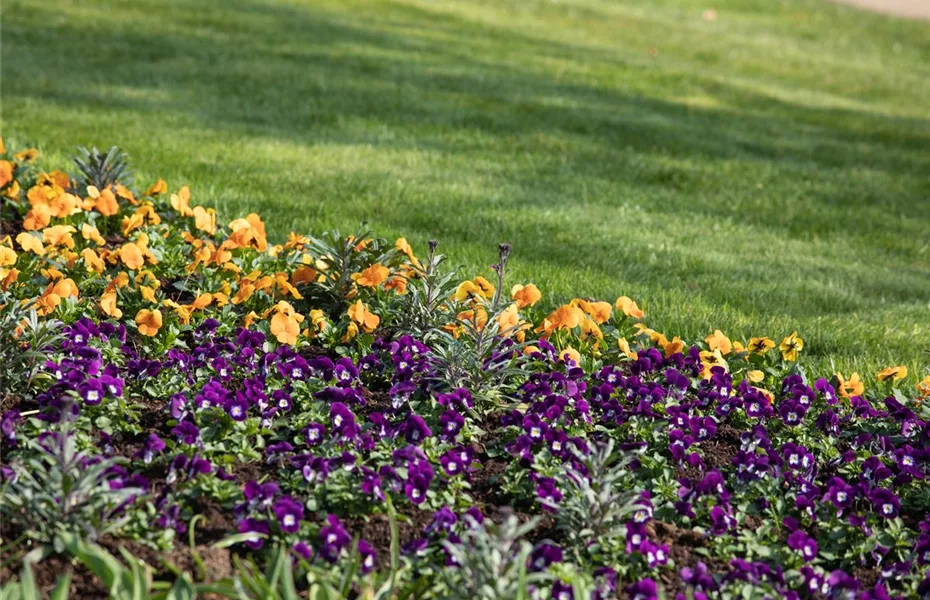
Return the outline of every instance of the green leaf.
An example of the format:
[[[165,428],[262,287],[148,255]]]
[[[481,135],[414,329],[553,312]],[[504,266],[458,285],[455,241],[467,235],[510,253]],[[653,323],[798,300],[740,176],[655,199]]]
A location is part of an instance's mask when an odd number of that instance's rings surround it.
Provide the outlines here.
[[[254,540],[257,538],[263,538],[268,537],[264,534],[251,532],[252,533],[240,533],[229,536],[213,544],[211,547],[217,549],[227,548],[236,544]]]
[[[67,600],[69,595],[70,586],[72,575],[72,570],[69,568],[65,573],[57,579],[55,587],[49,594],[49,600]]]

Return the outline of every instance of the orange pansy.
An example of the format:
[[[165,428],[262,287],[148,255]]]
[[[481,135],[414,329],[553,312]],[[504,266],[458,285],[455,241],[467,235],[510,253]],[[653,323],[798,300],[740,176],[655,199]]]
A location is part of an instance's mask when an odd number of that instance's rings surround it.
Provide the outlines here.
[[[135,322],[138,328],[139,333],[146,336],[156,336],[163,323],[161,310],[156,309],[152,310],[142,309],[135,315]]]
[[[376,287],[388,279],[390,272],[388,268],[378,263],[375,263],[359,273],[355,273],[351,277],[357,284],[366,287]]]
[[[138,245],[132,242],[128,242],[118,249],[119,258],[129,269],[136,270],[140,268],[144,265],[144,255]]]
[[[17,242],[24,251],[30,251],[40,256],[45,254],[45,249],[41,240],[36,236],[26,232],[22,232],[17,235],[16,240]]]
[[[348,316],[354,321],[361,325],[366,332],[372,332],[380,323],[380,317],[370,312],[367,306],[361,300],[357,300],[354,304],[350,306],[347,312]]]
[[[526,285],[518,284],[514,285],[511,290],[512,299],[516,301],[517,305],[520,309],[533,306],[542,298],[541,293],[535,284],[530,283]]]
[[[620,296],[615,303],[615,307],[629,317],[640,319],[644,318],[644,312],[640,309],[635,301],[626,296]]]

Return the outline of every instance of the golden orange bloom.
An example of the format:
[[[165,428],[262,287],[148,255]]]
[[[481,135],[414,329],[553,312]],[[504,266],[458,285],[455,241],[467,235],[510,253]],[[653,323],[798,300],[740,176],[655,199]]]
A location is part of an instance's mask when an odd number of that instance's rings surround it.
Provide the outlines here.
[[[149,286],[139,285],[138,289],[143,299],[150,303],[157,304],[157,299],[155,295],[155,288]]]
[[[6,291],[9,287],[13,283],[17,280],[20,273],[18,269],[14,268],[9,270],[4,274],[1,272],[4,270],[0,270],[0,289]]]
[[[385,284],[384,289],[390,291],[394,291],[398,294],[402,294],[406,293],[407,287],[407,279],[401,276],[392,276]]]
[[[142,309],[135,315],[135,322],[138,328],[139,333],[146,336],[156,336],[163,323],[161,310],[156,309],[152,310]]]
[[[885,381],[892,378],[892,382],[896,382],[906,378],[908,374],[908,370],[906,366],[900,365],[902,366],[896,366],[885,368],[876,375],[877,381]]]
[[[358,335],[359,331],[358,325],[354,322],[350,322],[347,327],[346,334],[342,338],[342,342],[347,342],[353,339]]]
[[[361,300],[357,300],[354,304],[350,306],[347,312],[349,318],[359,324],[367,332],[373,331],[380,323],[380,317],[370,312],[367,306]]]
[[[17,255],[15,251],[11,248],[5,245],[0,247],[0,267],[5,267],[15,265],[17,259]]]
[[[31,210],[25,215],[23,223],[23,228],[28,231],[33,231],[43,229],[49,225],[52,217],[50,206],[46,203],[33,206]]]
[[[88,223],[84,223],[81,228],[81,232],[83,239],[93,242],[98,245],[105,245],[105,240],[100,234],[97,228]]]
[[[750,340],[747,348],[750,353],[755,354],[764,354],[766,353],[775,347],[775,342],[767,337],[752,337]]]
[[[43,241],[47,244],[57,247],[61,247],[74,248],[75,244],[72,235],[76,230],[72,225],[58,225],[45,228],[43,231]]]
[[[169,299],[165,299],[161,304],[174,310],[175,314],[177,314],[182,324],[186,325],[190,323],[192,312],[190,305],[181,305]]]
[[[498,323],[500,334],[506,334],[520,325],[520,319],[517,303],[512,303],[503,311],[498,316]]]
[[[110,290],[104,292],[100,299],[99,305],[102,311],[107,315],[118,320],[122,317],[123,313],[117,306],[117,294],[115,290]]]
[[[300,323],[304,321],[304,317],[296,312],[291,304],[281,300],[274,308],[275,314],[271,321],[270,331],[281,344],[295,345],[300,333]]]
[[[570,304],[579,308],[587,314],[595,323],[600,324],[607,322],[610,319],[612,308],[610,304],[606,302],[593,302],[582,299],[576,298]]]
[[[255,291],[255,287],[251,282],[244,280],[240,284],[239,288],[232,299],[232,303],[237,305],[246,302]]]
[[[916,384],[917,391],[921,398],[930,398],[930,374]]]
[[[309,316],[312,324],[319,332],[323,332],[329,325],[329,323],[324,312],[318,309],[311,309]]]
[[[86,248],[80,253],[87,266],[88,271],[99,274],[103,273],[105,269],[105,265],[104,263],[93,249]]]
[[[30,162],[38,158],[39,154],[38,149],[31,148],[22,151],[14,155],[14,159],[18,162]]]
[[[456,317],[459,322],[472,322],[475,327],[479,330],[483,330],[488,321],[488,313],[483,307],[479,307],[476,309],[472,309],[459,312]]]
[[[377,287],[387,280],[390,273],[389,269],[379,263],[375,263],[370,266],[359,273],[352,274],[351,278],[359,285],[366,287]]]
[[[705,340],[710,351],[718,350],[719,348],[721,354],[725,356],[732,351],[732,344],[729,339],[721,330],[717,329],[709,336]]]
[[[182,216],[193,216],[193,212],[189,205],[190,195],[190,191],[188,186],[183,186],[177,194],[172,194],[170,198],[170,203],[173,209],[178,212]]]
[[[145,259],[142,251],[136,243],[131,242],[127,242],[117,251],[120,259],[129,269],[136,270],[140,268],[144,265]]]
[[[162,179],[159,179],[147,189],[144,195],[151,197],[166,193],[168,189],[166,182]]]
[[[580,327],[586,319],[584,312],[576,306],[568,304],[560,307],[548,315],[536,331],[542,333],[547,337],[553,332],[557,330],[568,330]]]
[[[865,390],[864,384],[860,379],[860,375],[856,372],[853,373],[847,381],[840,372],[836,372],[835,375],[837,379],[838,383],[839,392],[841,396],[848,398],[852,396],[861,396]]]
[[[104,216],[112,216],[119,213],[119,204],[115,195],[109,187],[99,190],[93,186],[87,186],[88,195],[94,200],[94,207],[97,212]]]
[[[457,288],[453,297],[457,302],[462,302],[470,298],[481,298],[485,300],[489,300],[494,297],[495,287],[482,276],[478,276],[473,279],[462,282]]]
[[[209,293],[203,293],[198,295],[194,301],[191,305],[191,308],[195,310],[201,310],[208,307],[213,303],[214,299],[213,294]]]
[[[232,232],[228,239],[224,244],[233,249],[251,247],[260,252],[264,252],[267,248],[267,239],[264,224],[257,214],[251,213],[244,219],[237,219],[230,223],[229,227]]]
[[[700,357],[702,365],[702,378],[709,379],[712,374],[711,369],[718,366],[724,368],[724,370],[728,371],[729,367],[719,348],[712,351],[700,351]]]
[[[405,254],[411,264],[416,267],[421,268],[421,263],[414,254],[411,246],[405,238],[398,238],[395,243],[395,248]]]
[[[511,290],[511,298],[516,301],[517,307],[521,309],[534,306],[542,298],[541,293],[535,284],[530,283],[526,285],[518,284],[514,285]]]
[[[619,310],[623,312],[626,316],[638,319],[642,319],[644,316],[644,312],[638,307],[637,303],[627,296],[620,296],[615,303],[615,307]]]
[[[211,235],[215,234],[216,226],[216,213],[214,209],[210,208],[204,208],[200,206],[196,206],[193,210],[193,215],[195,219],[195,227],[199,230],[203,231]]]
[[[251,327],[254,323],[260,316],[254,311],[250,311],[246,316],[243,321],[243,327],[247,329]]]
[[[35,304],[36,310],[39,315],[44,316],[49,314],[55,310],[66,297],[78,297],[78,288],[74,281],[70,279],[62,279],[54,282],[49,283],[42,295],[36,299]]]
[[[799,353],[804,348],[804,341],[798,335],[797,331],[784,338],[779,347],[784,360],[791,361],[796,361]]]
[[[139,204],[130,190],[120,183],[116,183],[115,188],[115,192],[118,198],[124,199],[134,205]]]
[[[629,342],[624,338],[618,338],[618,346],[622,353],[623,353],[632,360],[636,360],[638,358],[638,354],[632,351]]]
[[[0,192],[0,196],[12,199],[18,198],[21,190],[20,186],[18,182],[14,180],[11,185],[4,188]]]
[[[680,338],[679,336],[675,336],[672,340],[667,342],[664,346],[660,344],[663,349],[664,356],[667,358],[677,353],[682,352],[685,346],[684,342]]]
[[[41,240],[36,236],[26,232],[22,232],[17,235],[16,240],[17,242],[24,251],[32,252],[40,256],[45,255],[45,249]]]
[[[13,164],[6,160],[0,160],[0,187],[4,187],[13,180]]]

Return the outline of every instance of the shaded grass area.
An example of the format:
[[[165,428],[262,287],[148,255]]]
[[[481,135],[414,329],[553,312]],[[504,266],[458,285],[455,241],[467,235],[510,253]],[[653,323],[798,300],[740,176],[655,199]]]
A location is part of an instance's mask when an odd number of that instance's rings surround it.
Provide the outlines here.
[[[700,338],[719,327],[734,338],[799,331],[807,341],[808,364],[873,373],[887,364],[907,363],[915,374],[925,372],[930,348],[930,104],[930,25],[875,16],[817,0],[729,0],[716,4],[716,20],[703,19],[704,2],[565,1],[397,2],[268,0],[76,2],[8,0],[3,11],[2,125],[8,140],[39,145],[52,162],[70,154],[75,145],[122,145],[131,153],[143,182],[163,175],[173,189],[190,183],[194,201],[217,206],[227,217],[257,210],[277,237],[289,231],[353,230],[361,220],[384,236],[406,235],[420,250],[431,236],[470,273],[492,263],[500,240],[514,244],[514,277],[536,281],[551,302],[581,294],[612,299],[622,293],[643,300],[650,324],[669,334]]]

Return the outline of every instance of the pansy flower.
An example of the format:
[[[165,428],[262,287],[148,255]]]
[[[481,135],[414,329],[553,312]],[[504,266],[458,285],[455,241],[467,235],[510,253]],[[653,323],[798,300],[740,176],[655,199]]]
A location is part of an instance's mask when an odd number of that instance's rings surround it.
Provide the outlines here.
[[[528,558],[527,567],[532,571],[536,572],[546,570],[551,564],[562,562],[563,558],[563,553],[561,548],[554,544],[547,542],[543,542],[535,547]]]
[[[327,524],[322,527],[319,534],[320,540],[320,554],[327,562],[334,563],[337,561],[342,550],[348,546],[352,539],[339,518],[331,513],[327,518]]]
[[[281,530],[287,533],[294,533],[298,531],[300,527],[300,522],[304,516],[304,506],[289,496],[281,496],[274,502],[273,511]]]
[[[801,529],[797,529],[789,535],[787,541],[788,547],[794,550],[799,551],[805,562],[809,562],[816,558],[818,551],[818,547],[816,541]]]
[[[247,518],[240,521],[238,525],[238,529],[239,533],[250,535],[244,543],[252,550],[257,550],[262,548],[264,544],[264,538],[269,534],[269,527],[266,521],[251,518]]]

